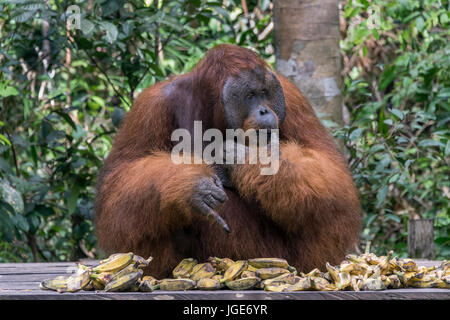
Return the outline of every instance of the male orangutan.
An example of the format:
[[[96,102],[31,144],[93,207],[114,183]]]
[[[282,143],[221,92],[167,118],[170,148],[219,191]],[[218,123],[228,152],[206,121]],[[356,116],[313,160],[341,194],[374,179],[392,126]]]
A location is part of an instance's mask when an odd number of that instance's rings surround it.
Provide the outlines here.
[[[96,205],[96,227],[99,245],[108,252],[132,252],[146,257],[151,255],[155,258],[146,272],[157,277],[166,277],[182,258],[192,257],[204,262],[209,256],[228,257],[237,260],[258,257],[283,257],[300,271],[309,271],[316,267],[323,268],[326,261],[336,265],[343,259],[346,252],[356,244],[360,227],[360,206],[354,184],[345,162],[331,136],[321,124],[307,101],[290,81],[271,70],[265,62],[250,50],[232,45],[219,45],[209,51],[191,72],[153,85],[142,92],[124,120],[99,178]],[[170,153],[175,143],[171,141],[171,133],[178,128],[193,130],[193,122],[202,121],[203,130],[214,128],[224,131],[228,128],[279,129],[280,145],[280,170],[274,175],[261,175],[260,164],[243,164],[227,165],[225,170],[206,164],[173,164]],[[223,220],[228,226],[212,222],[211,217]]]

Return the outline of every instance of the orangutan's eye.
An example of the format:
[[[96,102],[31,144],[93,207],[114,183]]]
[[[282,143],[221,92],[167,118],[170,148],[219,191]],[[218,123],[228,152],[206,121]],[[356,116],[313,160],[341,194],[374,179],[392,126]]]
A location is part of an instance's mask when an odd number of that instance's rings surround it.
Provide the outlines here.
[[[268,94],[268,90],[267,89],[263,89],[262,91],[262,95],[266,96]]]
[[[247,94],[247,98],[250,99],[252,98],[257,94],[253,91],[251,91],[251,92]]]

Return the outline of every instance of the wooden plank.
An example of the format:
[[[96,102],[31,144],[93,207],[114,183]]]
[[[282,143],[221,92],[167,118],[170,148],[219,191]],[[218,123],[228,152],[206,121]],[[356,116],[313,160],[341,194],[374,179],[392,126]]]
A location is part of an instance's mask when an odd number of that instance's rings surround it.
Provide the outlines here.
[[[82,300],[87,299],[92,300],[121,300],[125,299],[138,300],[407,300],[419,300],[441,299],[450,300],[450,290],[442,289],[397,289],[397,290],[352,292],[348,291],[325,292],[315,291],[306,291],[290,293],[280,293],[260,291],[236,291],[224,290],[211,292],[209,291],[195,291],[177,292],[161,291],[149,293],[114,293],[96,292],[59,293],[50,291],[36,290],[27,291],[23,290],[4,290],[0,291],[0,300],[5,299],[43,299]]]
[[[282,293],[266,292],[261,290],[253,291],[240,291],[222,290],[213,292],[196,290],[183,292],[156,291],[151,293],[107,293],[103,291],[95,292],[82,291],[75,293],[67,293],[61,294],[53,291],[39,290],[39,284],[42,280],[60,275],[67,275],[74,271],[76,264],[72,262],[63,262],[61,263],[31,263],[9,264],[0,264],[0,299],[66,299],[70,300],[91,299],[107,300],[112,299],[122,299],[157,300],[165,299],[200,300],[206,299],[229,300],[255,299],[259,300],[270,299],[276,300],[283,299],[305,300],[312,299],[326,299],[341,300],[368,299],[372,300],[387,299],[443,299],[450,300],[450,290],[442,289],[403,289],[379,291],[365,291],[357,292],[347,291],[327,292],[309,291],[290,293]],[[417,264],[426,266],[441,265],[440,261],[417,260]],[[94,261],[91,265],[98,264]]]

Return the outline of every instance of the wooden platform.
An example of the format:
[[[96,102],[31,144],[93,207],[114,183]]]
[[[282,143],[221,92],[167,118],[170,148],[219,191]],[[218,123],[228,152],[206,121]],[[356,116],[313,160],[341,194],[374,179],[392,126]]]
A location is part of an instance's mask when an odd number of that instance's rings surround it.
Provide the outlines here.
[[[0,300],[24,300],[43,300],[56,299],[79,300],[89,299],[106,300],[116,299],[149,300],[207,300],[211,299],[218,300],[282,300],[286,299],[297,300],[381,300],[392,299],[409,300],[414,299],[427,300],[431,299],[450,300],[450,289],[403,289],[379,291],[363,291],[359,292],[345,291],[328,292],[308,291],[289,293],[282,293],[266,292],[262,290],[240,291],[223,290],[215,291],[200,291],[196,290],[181,292],[157,291],[150,293],[107,293],[103,291],[95,292],[82,291],[75,293],[60,293],[40,289],[39,284],[42,280],[72,273],[75,269],[75,263],[67,262],[63,263],[6,263],[0,264]],[[440,262],[426,261],[417,261],[418,264],[427,266],[438,265]]]

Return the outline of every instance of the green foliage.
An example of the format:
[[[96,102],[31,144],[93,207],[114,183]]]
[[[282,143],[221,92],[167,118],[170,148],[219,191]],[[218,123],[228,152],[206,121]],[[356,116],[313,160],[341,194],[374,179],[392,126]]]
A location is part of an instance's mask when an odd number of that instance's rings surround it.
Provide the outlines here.
[[[364,216],[363,241],[371,241],[381,254],[392,248],[401,255],[406,255],[407,218],[433,218],[435,222],[435,241],[438,258],[448,258],[450,254],[450,171],[449,166],[450,144],[450,54],[448,1],[418,0],[374,1],[350,0],[343,7],[343,14],[347,21],[345,36],[341,43],[345,64],[345,102],[350,112],[350,123],[336,134],[345,140],[351,156],[351,169],[361,193]]]
[[[237,43],[260,51],[268,61],[273,61],[271,36],[258,40],[258,36],[270,22],[270,1],[266,0],[248,4],[250,12],[246,18],[239,1],[161,0],[138,1],[105,0],[70,3],[66,1],[0,0],[0,261],[71,260],[95,255],[95,238],[93,230],[93,204],[96,176],[111,145],[116,130],[138,93],[148,86],[169,76],[190,70],[208,49],[219,43]],[[76,27],[77,8],[66,12],[67,6],[77,4],[81,16],[80,29],[67,27]]]

